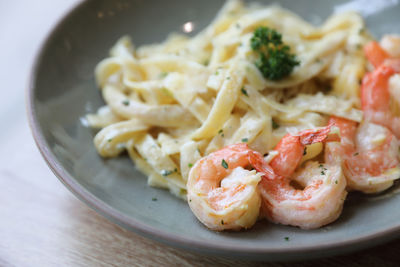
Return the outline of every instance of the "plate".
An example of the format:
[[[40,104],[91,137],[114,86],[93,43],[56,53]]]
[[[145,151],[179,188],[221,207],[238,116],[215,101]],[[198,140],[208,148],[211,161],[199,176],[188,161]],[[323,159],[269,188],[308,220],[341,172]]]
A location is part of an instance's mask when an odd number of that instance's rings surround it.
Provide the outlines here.
[[[96,153],[93,143],[94,131],[84,126],[81,121],[85,114],[96,111],[103,103],[100,93],[95,84],[93,71],[97,63],[107,55],[110,48],[121,35],[129,34],[136,45],[163,41],[171,31],[181,32],[185,22],[193,22],[194,33],[205,27],[222,5],[223,1],[170,0],[160,5],[160,1],[92,0],[80,3],[61,20],[49,35],[37,57],[28,92],[28,112],[32,131],[40,151],[52,170],[65,185],[84,202],[109,219],[125,228],[170,245],[192,251],[229,257],[269,260],[285,260],[309,258],[348,252],[374,245],[396,237],[400,232],[400,214],[397,210],[400,203],[400,194],[394,194],[396,187],[381,195],[369,196],[352,193],[346,202],[343,213],[336,222],[320,229],[306,231],[294,227],[275,225],[262,220],[248,231],[216,233],[208,230],[197,221],[186,203],[174,197],[166,191],[149,187],[145,177],[137,170],[126,156],[105,160]],[[313,1],[309,0],[293,1],[279,1],[282,6],[290,9],[313,23],[319,23],[334,11],[349,8],[357,8],[364,14],[369,28],[378,39],[382,33],[398,31],[400,8],[398,1],[373,1],[376,5],[371,8],[364,0],[346,1]]]

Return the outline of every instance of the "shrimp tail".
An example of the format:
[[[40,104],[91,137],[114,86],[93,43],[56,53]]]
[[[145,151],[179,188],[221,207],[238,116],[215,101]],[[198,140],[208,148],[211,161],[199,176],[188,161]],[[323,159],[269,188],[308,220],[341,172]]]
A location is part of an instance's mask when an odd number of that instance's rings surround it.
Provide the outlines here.
[[[371,42],[364,46],[364,53],[369,62],[376,68],[377,68],[382,65],[390,66],[392,68],[397,72],[400,72],[400,58],[392,58],[378,42],[374,41]]]
[[[372,41],[364,46],[364,53],[370,63],[376,68],[380,66],[385,60],[389,58],[389,56],[385,50],[380,46],[378,42],[374,41]]]
[[[332,134],[331,131],[333,124],[329,124],[329,125],[320,129],[315,130],[305,130],[300,132],[296,135],[286,134],[280,141],[275,148],[278,154],[269,164],[278,176],[287,177],[291,175],[299,164],[304,154],[305,149],[306,145],[309,145],[314,143],[341,140],[337,134]]]
[[[330,123],[329,125],[323,128],[316,130],[306,130],[301,132],[300,131],[298,135],[300,138],[300,142],[303,146],[308,145],[310,145],[314,143],[323,142],[327,142],[340,141],[340,137],[336,134],[335,133],[331,133],[331,129],[334,124],[335,123]]]
[[[273,179],[277,178],[277,176],[271,167],[271,166],[266,163],[263,158],[262,155],[257,152],[251,151],[248,153],[249,161],[252,166],[257,172],[261,173],[263,178]]]

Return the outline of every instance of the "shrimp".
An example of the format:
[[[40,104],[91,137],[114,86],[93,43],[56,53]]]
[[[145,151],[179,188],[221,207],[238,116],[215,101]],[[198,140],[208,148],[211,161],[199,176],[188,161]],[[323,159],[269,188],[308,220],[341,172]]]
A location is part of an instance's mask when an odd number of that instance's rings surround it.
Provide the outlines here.
[[[377,41],[373,41],[364,46],[364,53],[371,64],[376,68],[380,67],[382,65],[388,66],[397,72],[400,72],[400,55],[398,55],[398,50],[400,50],[400,45],[399,47],[400,40],[397,40],[397,38],[392,37],[390,38],[382,39],[382,41],[385,46],[383,48]]]
[[[261,200],[257,186],[262,176],[254,170],[250,171],[243,168],[254,165],[262,166],[264,160],[261,154],[252,150],[244,142],[226,147],[212,153],[196,162],[190,171],[187,184],[188,198],[188,204],[195,215],[204,225],[213,230],[219,231],[226,230],[239,230],[242,228],[250,228],[256,221],[259,215]],[[264,166],[262,171],[269,172],[268,167]]]
[[[371,42],[364,47],[364,51],[367,58],[375,68],[374,72],[367,73],[362,80],[361,91],[361,96],[362,108],[364,112],[364,118],[374,123],[382,125],[388,128],[395,134],[397,138],[400,138],[400,118],[392,111],[398,110],[400,106],[400,75],[396,73],[400,73],[400,37],[395,35],[386,35],[381,41],[381,45],[375,41]]]
[[[315,161],[307,162],[304,168],[297,171],[295,170],[301,159],[306,145],[318,142],[337,141],[338,139],[329,134],[331,125],[319,130],[308,130],[300,132],[296,136],[288,135],[284,136],[275,148],[279,155],[269,163],[276,176],[264,175],[259,185],[262,201],[261,213],[271,221],[280,224],[297,226],[304,229],[312,229],[320,227],[337,219],[341,212],[347,193],[345,189],[346,185],[346,181],[339,164],[321,164]],[[303,189],[297,189],[293,183],[294,182]],[[263,171],[255,166],[256,170],[262,173]]]
[[[383,64],[372,72],[365,75],[362,82],[361,89],[361,99],[362,109],[364,112],[364,119],[374,123],[382,125],[391,130],[395,134],[397,138],[400,138],[400,117],[394,115],[390,108],[389,104],[391,99],[389,84],[390,79],[396,72],[390,67]]]
[[[397,156],[399,145],[397,138],[385,127],[365,121],[358,127],[357,123],[349,120],[332,116],[329,123],[333,123],[340,129],[341,139],[341,143],[338,148],[334,143],[327,144],[327,149],[334,152],[331,154],[338,155],[342,160],[342,165],[345,176],[347,180],[347,186],[348,190],[357,190],[366,193],[375,193],[380,192],[392,186],[394,180],[400,178],[400,164]]]

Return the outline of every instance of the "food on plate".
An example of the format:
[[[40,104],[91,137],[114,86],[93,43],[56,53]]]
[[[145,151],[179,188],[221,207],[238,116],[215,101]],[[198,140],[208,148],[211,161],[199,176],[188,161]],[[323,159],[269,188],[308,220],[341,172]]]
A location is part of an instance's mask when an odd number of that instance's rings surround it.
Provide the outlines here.
[[[194,214],[207,227],[215,231],[249,229],[261,217],[273,222],[308,229],[317,228],[332,222],[339,217],[348,191],[356,190],[366,193],[377,193],[389,188],[400,175],[399,155],[400,119],[400,36],[386,34],[378,44],[370,35],[361,16],[353,12],[332,14],[321,26],[314,26],[291,12],[276,5],[266,7],[237,0],[228,0],[208,27],[194,35],[171,33],[164,42],[136,47],[126,35],[111,48],[110,55],[97,65],[95,73],[105,104],[96,113],[85,116],[90,127],[101,129],[94,138],[96,149],[102,157],[116,157],[126,150],[135,164],[148,178],[148,185],[167,189],[174,195],[187,201]],[[190,32],[198,25],[190,21],[183,26],[183,32]]]
[[[187,185],[188,195],[188,202],[190,207],[199,220],[209,228],[215,230],[226,230],[224,229],[237,230],[243,228],[250,228],[256,221],[258,217],[261,204],[261,200],[259,191],[257,187],[262,175],[254,170],[246,170],[245,168],[250,166],[263,164],[264,159],[262,155],[248,148],[247,144],[242,143],[228,146],[210,154],[197,161],[190,172]]]
[[[338,135],[329,136],[332,123],[326,127],[318,130],[306,130],[299,132],[294,135],[288,134],[282,138],[274,150],[277,152],[277,156],[272,159],[269,163],[274,173],[272,176],[270,172],[265,174],[259,185],[262,198],[262,215],[266,217],[271,221],[277,223],[296,226],[305,229],[317,228],[333,221],[340,215],[346,195],[346,180],[342,172],[341,166],[335,161],[326,161],[325,164],[314,161],[309,161],[301,167],[297,169],[307,146],[316,143],[338,141]],[[263,170],[255,166],[256,170],[263,173]],[[295,182],[297,186],[293,185],[292,182]]]

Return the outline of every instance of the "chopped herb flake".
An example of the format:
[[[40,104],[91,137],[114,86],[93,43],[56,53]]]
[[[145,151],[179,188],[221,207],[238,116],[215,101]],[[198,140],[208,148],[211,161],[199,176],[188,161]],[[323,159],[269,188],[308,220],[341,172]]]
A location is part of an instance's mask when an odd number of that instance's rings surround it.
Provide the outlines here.
[[[162,91],[165,95],[170,96],[172,97],[173,95],[170,91],[165,88],[162,88]]]
[[[357,152],[352,155],[357,156],[359,155],[359,152]]]
[[[279,128],[281,126],[272,119],[272,128],[275,129]]]
[[[223,129],[221,129],[218,131],[218,135],[219,134],[223,133]]]
[[[247,92],[243,86],[241,89],[241,91],[245,96],[249,96]]]
[[[114,139],[111,138],[106,140],[108,141],[106,142],[110,142]]]
[[[152,201],[157,201],[158,199],[154,197],[153,196]]]
[[[228,169],[228,164],[223,158],[221,164],[223,168]]]
[[[215,75],[219,75],[219,71],[217,71],[216,70]]]
[[[229,76],[225,79],[230,80],[232,78]]]
[[[190,168],[194,165],[192,163],[188,163],[188,167]]]
[[[128,106],[130,103],[130,101],[128,100],[123,100],[122,103],[123,105]]]
[[[161,78],[165,78],[168,74],[168,72],[161,72],[159,76]]]
[[[192,202],[191,198],[190,200],[189,198],[189,202]]]
[[[203,65],[207,66],[209,64],[209,60],[208,59],[204,61],[203,64]]]
[[[174,170],[174,172],[177,172],[178,171],[176,167]]]
[[[162,170],[161,173],[162,176],[167,176],[173,173],[173,171],[167,170]]]
[[[325,172],[323,171],[321,171],[321,175],[325,175]]]
[[[285,239],[284,237],[285,241],[289,241],[289,237],[285,237]]]
[[[335,180],[335,184],[338,184],[338,182],[339,181]]]
[[[241,139],[241,141],[245,143],[248,142],[248,138],[245,138]]]

